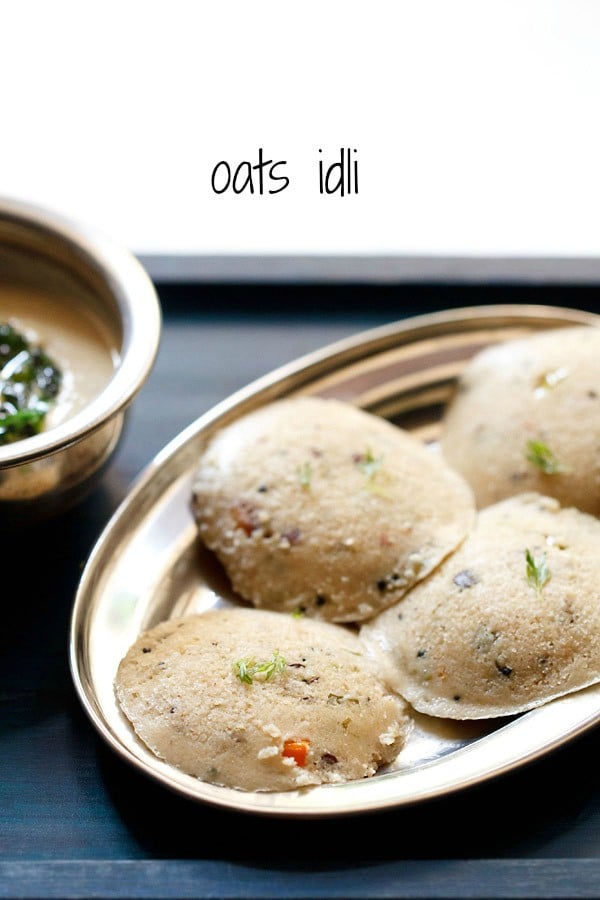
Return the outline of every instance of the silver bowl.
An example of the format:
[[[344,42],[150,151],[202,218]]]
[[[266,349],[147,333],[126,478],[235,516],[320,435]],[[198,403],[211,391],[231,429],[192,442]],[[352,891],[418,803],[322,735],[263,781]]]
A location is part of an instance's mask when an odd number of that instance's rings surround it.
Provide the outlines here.
[[[119,442],[127,413],[134,398],[149,376],[157,353],[161,329],[161,309],[153,284],[144,269],[132,254],[95,230],[41,207],[8,198],[0,198],[0,285],[11,290],[13,285],[20,293],[35,292],[44,310],[44,296],[58,296],[74,310],[80,306],[84,315],[92,316],[110,338],[114,353],[114,367],[104,386],[73,414],[35,435],[0,446],[0,528],[12,527],[46,518],[63,511],[83,499],[97,483]],[[4,320],[2,296],[0,292],[0,320]],[[49,299],[48,314],[53,314]]]

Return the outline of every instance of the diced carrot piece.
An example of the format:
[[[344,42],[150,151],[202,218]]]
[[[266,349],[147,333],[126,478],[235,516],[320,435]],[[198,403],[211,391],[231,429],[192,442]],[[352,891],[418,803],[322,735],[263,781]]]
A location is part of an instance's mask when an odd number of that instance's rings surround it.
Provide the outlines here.
[[[285,741],[282,753],[284,757],[292,757],[298,766],[303,767],[306,765],[309,746],[309,741],[305,739],[299,740],[294,740],[290,739]]]
[[[250,503],[243,500],[231,507],[231,511],[235,527],[242,530],[248,538],[259,525],[257,513],[257,507]]]

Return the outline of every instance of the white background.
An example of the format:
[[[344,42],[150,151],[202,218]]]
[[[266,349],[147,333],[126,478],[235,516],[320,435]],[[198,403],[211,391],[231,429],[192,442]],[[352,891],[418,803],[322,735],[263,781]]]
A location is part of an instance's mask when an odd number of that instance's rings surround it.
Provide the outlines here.
[[[293,2],[262,0],[70,2],[0,1],[0,194],[33,201],[97,227],[137,253],[425,254],[600,255],[600,3],[589,0],[369,0],[308,0]],[[255,160],[259,145],[274,159],[286,159],[290,188],[276,196],[214,195],[209,184],[212,167],[220,160]],[[317,171],[318,147],[334,156],[342,145],[358,149],[360,185],[358,197],[319,196]]]

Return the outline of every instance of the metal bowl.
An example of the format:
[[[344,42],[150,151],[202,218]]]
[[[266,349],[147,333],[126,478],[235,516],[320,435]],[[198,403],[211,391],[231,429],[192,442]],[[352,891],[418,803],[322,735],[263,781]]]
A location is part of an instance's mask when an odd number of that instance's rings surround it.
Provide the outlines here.
[[[118,444],[129,407],[150,373],[157,353],[161,328],[161,310],[154,286],[143,268],[131,253],[96,231],[41,207],[7,198],[0,198],[0,282],[4,287],[17,285],[20,291],[34,290],[39,297],[59,295],[74,311],[79,305],[87,316],[92,315],[110,337],[115,353],[114,368],[104,387],[73,415],[33,436],[0,446],[0,529],[30,523],[59,513],[83,499],[98,481]],[[3,315],[0,293],[0,320]]]

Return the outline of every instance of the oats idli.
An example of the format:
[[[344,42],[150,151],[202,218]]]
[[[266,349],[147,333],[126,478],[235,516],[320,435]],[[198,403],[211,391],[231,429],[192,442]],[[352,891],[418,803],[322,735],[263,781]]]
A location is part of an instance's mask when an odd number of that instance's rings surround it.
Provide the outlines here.
[[[162,760],[204,781],[246,791],[283,791],[327,783],[340,783],[372,776],[381,766],[393,760],[404,743],[410,724],[405,701],[387,688],[379,667],[355,633],[340,625],[250,608],[231,607],[166,621],[141,634],[120,663],[114,684],[118,702],[140,739]]]
[[[279,611],[300,610],[313,617],[340,623],[363,621],[396,601],[459,545],[474,521],[475,507],[472,492],[463,477],[454,471],[439,454],[387,420],[342,401],[312,397],[299,397],[276,401],[237,420],[220,431],[202,453],[193,486],[192,507],[202,542],[218,556],[237,594],[257,607]]]
[[[514,494],[533,491],[556,497],[562,505],[573,506],[595,515],[600,513],[600,328],[592,326],[570,326],[541,332],[486,348],[468,363],[459,380],[458,389],[447,407],[442,423],[441,446],[445,458],[472,486],[478,507],[484,507]]]
[[[517,714],[600,681],[600,520],[577,509],[561,507],[556,499],[528,493],[507,499],[480,511],[476,526],[459,549],[427,580],[416,587],[400,602],[361,627],[360,636],[374,653],[377,649],[394,665],[393,685],[418,712],[455,719],[476,719]]]

